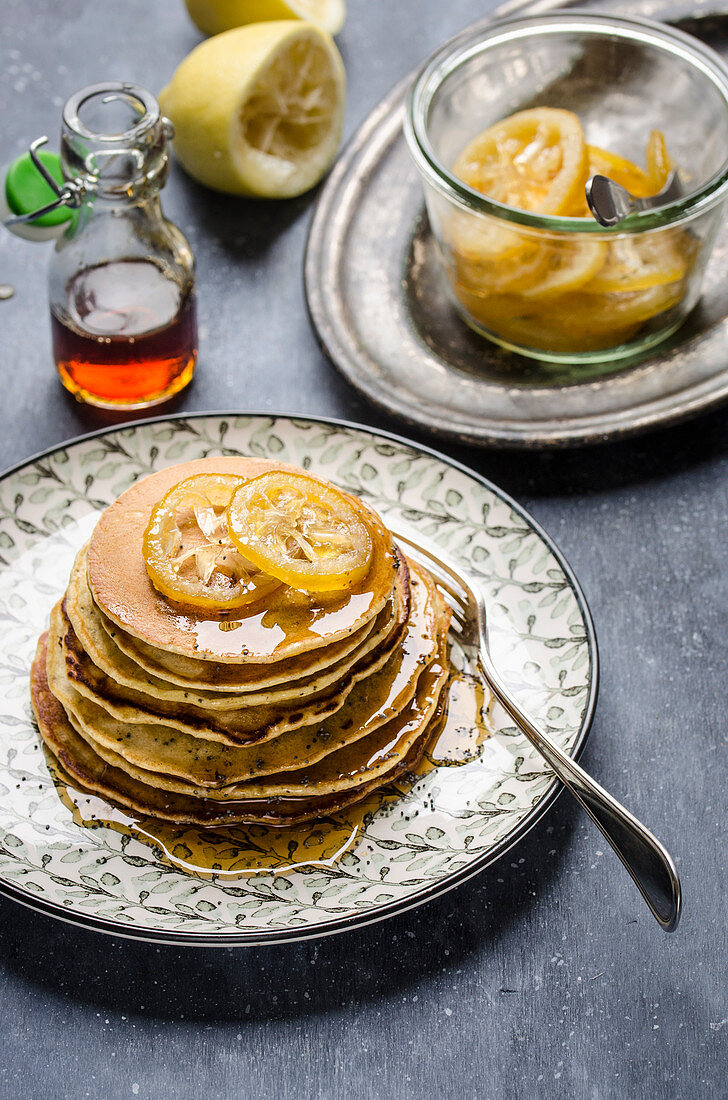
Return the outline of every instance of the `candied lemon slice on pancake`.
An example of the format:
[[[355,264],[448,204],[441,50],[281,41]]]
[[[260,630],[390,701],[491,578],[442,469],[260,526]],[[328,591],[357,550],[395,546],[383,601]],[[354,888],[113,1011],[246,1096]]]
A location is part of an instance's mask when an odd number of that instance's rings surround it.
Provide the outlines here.
[[[153,509],[143,540],[143,554],[148,574],[156,589],[170,600],[196,609],[223,611],[239,609],[260,599],[278,587],[280,582],[261,572],[260,568],[243,557],[231,540],[228,531],[226,509],[235,492],[245,481],[239,476],[220,474],[197,474],[175,485]]]
[[[581,206],[588,170],[588,159],[583,131],[578,117],[572,112],[561,109],[541,107],[519,112],[497,123],[473,139],[459,155],[453,167],[454,173],[471,187],[500,202],[522,210],[546,214],[568,214]]]
[[[372,539],[368,528],[351,497],[304,474],[269,472],[252,479],[238,488],[231,499],[227,512],[229,535],[242,554],[264,572],[295,588],[313,592],[327,592],[351,588],[368,573],[372,552]]]

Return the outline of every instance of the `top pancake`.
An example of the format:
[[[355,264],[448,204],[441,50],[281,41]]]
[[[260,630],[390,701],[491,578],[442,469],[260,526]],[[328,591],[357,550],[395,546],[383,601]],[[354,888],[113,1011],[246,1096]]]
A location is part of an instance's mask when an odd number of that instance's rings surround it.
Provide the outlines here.
[[[226,709],[236,705],[238,694],[245,693],[252,702],[271,701],[257,696],[268,696],[271,692],[279,700],[297,698],[335,683],[358,658],[366,654],[406,620],[409,613],[409,583],[406,562],[401,560],[392,594],[374,620],[348,637],[321,649],[298,655],[283,661],[263,664],[221,664],[169,653],[144,643],[105,618],[95,603],[88,588],[86,551],[80,551],[74,564],[64,602],[65,610],[83,649],[96,666],[123,686],[148,692],[150,687],[159,698],[184,705],[198,695],[198,704]]]
[[[271,470],[298,472],[294,466],[248,457],[212,457],[170,467],[137,482],[102,513],[88,547],[88,580],[95,602],[109,619],[145,643],[170,652],[221,663],[251,664],[276,662],[326,646],[352,634],[374,619],[392,592],[398,562],[390,534],[376,514],[355,498],[349,498],[365,515],[373,540],[372,562],[365,578],[347,592],[311,594],[282,586],[259,605],[224,616],[225,626],[232,621],[241,624],[235,629],[220,629],[221,619],[203,611],[198,614],[178,607],[155,590],[147,573],[142,551],[143,534],[154,506],[175,484],[198,473],[225,473],[250,478]]]

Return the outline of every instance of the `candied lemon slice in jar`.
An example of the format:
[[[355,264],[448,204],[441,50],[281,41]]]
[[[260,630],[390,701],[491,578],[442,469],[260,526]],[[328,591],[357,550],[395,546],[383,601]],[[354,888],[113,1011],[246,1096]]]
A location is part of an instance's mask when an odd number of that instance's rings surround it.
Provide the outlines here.
[[[619,237],[610,242],[608,256],[602,268],[588,284],[589,293],[636,292],[681,281],[687,273],[694,247],[683,232],[666,229],[649,233]]]
[[[548,256],[546,251],[521,238],[520,251],[508,257],[495,257],[486,254],[476,255],[471,251],[465,255],[462,250],[454,250],[452,266],[455,280],[470,287],[473,293],[489,294],[495,292],[503,293],[519,291],[537,284],[545,272],[548,262]]]
[[[448,212],[449,216],[442,221],[441,230],[447,244],[466,262],[486,265],[507,260],[520,254],[529,244],[528,239],[519,227],[503,228],[495,219],[486,216],[478,217],[469,211],[452,210]]]
[[[628,329],[626,325],[612,325],[608,331],[586,328],[572,324],[573,315],[554,308],[551,302],[528,302],[520,297],[504,295],[479,300],[458,290],[458,296],[470,315],[492,334],[507,345],[531,347],[554,353],[598,350],[619,343],[622,332]],[[625,338],[633,334],[636,328],[632,328]]]
[[[459,155],[453,166],[454,173],[468,185],[497,201],[522,210],[546,214],[567,214],[580,207],[588,172],[588,161],[583,131],[578,117],[572,112],[561,109],[540,107],[519,112],[495,124],[473,139]]]
[[[575,321],[573,309],[570,323],[574,329],[581,327],[585,331],[602,331],[607,332],[631,325],[641,325],[675,306],[682,299],[683,289],[681,284],[668,283],[630,292],[602,293],[594,294],[584,291],[576,295],[579,320]]]
[[[552,299],[573,291],[589,283],[604,265],[608,254],[608,246],[606,242],[598,240],[581,240],[566,237],[562,242],[545,245],[543,250],[545,259],[544,269],[539,280],[532,286],[520,287],[520,292],[524,299]]]
[[[252,479],[236,489],[228,507],[228,527],[232,540],[244,556],[268,574],[294,588],[312,592],[328,592],[350,589],[368,573],[372,552],[371,534],[354,501],[344,493],[305,474],[269,472]]]
[[[654,185],[648,174],[640,167],[628,159],[604,149],[591,145],[587,147],[590,175],[599,174],[607,176],[624,187],[637,197],[648,197],[654,193]]]
[[[588,169],[589,176],[600,174],[608,177],[625,188],[638,199],[655,195],[665,184],[673,166],[662,132],[656,130],[651,132],[646,149],[646,158],[647,172],[627,158],[594,145],[587,145]],[[591,213],[585,197],[578,214],[590,218]]]
[[[154,508],[143,538],[143,554],[148,574],[155,588],[170,600],[190,608],[223,612],[242,608],[259,600],[280,586],[279,581],[261,571],[259,566],[246,559],[231,539],[228,530],[226,510],[230,500],[245,480],[234,475],[197,474],[173,486]]]
[[[537,108],[517,113],[491,127],[473,139],[459,155],[453,166],[454,173],[471,187],[498,201],[523,210],[547,214],[573,214],[583,198],[588,166],[583,132],[576,114],[560,109]],[[538,236],[517,226],[503,227],[493,219],[478,223],[471,215],[456,233],[456,225],[448,226],[455,279],[475,294],[526,292],[550,278],[553,253]],[[587,271],[593,273],[598,267],[590,255]],[[581,267],[577,262],[575,276],[577,286]]]
[[[674,164],[668,154],[663,133],[656,130],[651,132],[646,149],[646,158],[647,172],[626,158],[594,145],[587,145],[587,154],[589,166],[589,176],[597,174],[607,176],[626,189],[637,198],[643,198],[655,195],[665,184]],[[591,213],[585,197],[578,214],[590,218]]]
[[[615,347],[632,339],[644,324],[668,312],[682,300],[698,244],[687,232],[668,229],[626,234],[617,231],[596,235],[523,226],[490,215],[459,211],[449,220],[442,218],[442,251],[455,295],[470,320],[507,345],[557,353],[588,352]],[[531,213],[592,219],[584,189],[589,175],[604,174],[640,198],[653,195],[663,187],[673,166],[661,131],[651,132],[645,153],[646,170],[619,154],[586,143],[579,119],[570,111],[538,107],[510,116],[474,138],[459,155],[452,169],[465,183],[494,200]]]
[[[656,130],[651,132],[647,145],[646,154],[647,173],[652,186],[652,193],[656,194],[664,187],[673,167],[673,162],[668,153],[664,136],[661,131]]]

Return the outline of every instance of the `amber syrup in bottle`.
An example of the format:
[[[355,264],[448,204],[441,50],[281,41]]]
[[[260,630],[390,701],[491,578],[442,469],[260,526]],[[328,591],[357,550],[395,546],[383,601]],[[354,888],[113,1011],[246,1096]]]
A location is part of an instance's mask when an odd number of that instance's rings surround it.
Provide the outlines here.
[[[102,407],[142,407],[163,401],[181,390],[191,379],[197,359],[197,333],[195,299],[191,285],[185,292],[151,259],[125,259],[101,264],[81,270],[68,284],[65,304],[51,306],[51,326],[54,357],[63,385],[81,400]]]

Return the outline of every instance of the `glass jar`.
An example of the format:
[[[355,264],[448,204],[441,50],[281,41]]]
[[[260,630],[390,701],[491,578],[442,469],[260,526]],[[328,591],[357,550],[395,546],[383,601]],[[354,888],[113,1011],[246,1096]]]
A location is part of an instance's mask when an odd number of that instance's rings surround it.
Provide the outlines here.
[[[161,116],[159,105],[151,94],[135,84],[111,82],[83,88],[69,99],[62,112],[61,162],[75,208],[65,233],[57,239],[48,277],[54,359],[63,385],[80,400],[105,408],[138,408],[157,404],[181,390],[191,380],[198,357],[193,255],[183,233],[162,215],[159,194],[168,177],[171,124]]]
[[[405,131],[410,151],[423,180],[428,213],[455,305],[471,328],[507,349],[547,362],[579,365],[581,378],[603,371],[605,363],[630,357],[662,341],[680,325],[699,299],[703,275],[728,198],[728,71],[720,57],[696,39],[673,28],[645,20],[573,12],[510,20],[464,33],[443,46],[425,65],[410,91]],[[562,108],[578,115],[590,146],[639,163],[652,130],[662,131],[686,192],[679,199],[656,209],[635,213],[616,227],[605,229],[589,216],[556,216],[524,211],[491,199],[459,178],[453,168],[461,152],[483,130],[517,112],[534,107]]]

